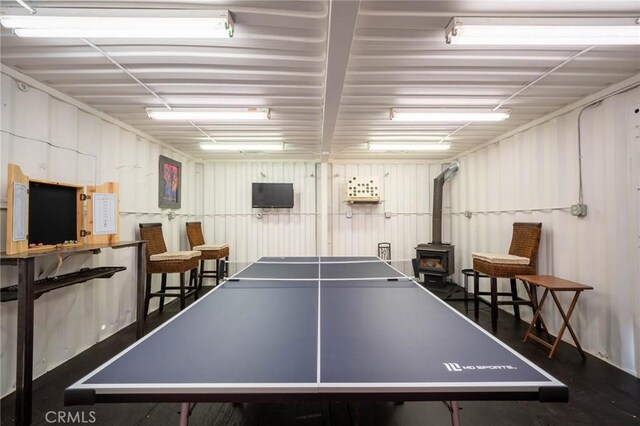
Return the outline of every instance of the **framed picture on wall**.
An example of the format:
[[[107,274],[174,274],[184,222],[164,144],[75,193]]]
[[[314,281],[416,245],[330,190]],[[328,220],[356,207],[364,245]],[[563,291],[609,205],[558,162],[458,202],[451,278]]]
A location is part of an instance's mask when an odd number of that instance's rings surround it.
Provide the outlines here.
[[[159,196],[159,208],[170,208],[177,209],[181,207],[181,163],[161,155],[159,158],[159,189],[158,196]]]

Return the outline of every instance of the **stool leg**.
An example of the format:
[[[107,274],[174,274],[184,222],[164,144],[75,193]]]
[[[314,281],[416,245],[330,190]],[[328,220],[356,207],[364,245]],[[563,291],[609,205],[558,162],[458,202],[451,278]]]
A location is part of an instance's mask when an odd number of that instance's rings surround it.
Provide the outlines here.
[[[205,260],[203,259],[201,259],[200,264],[200,270],[198,284],[197,282],[198,287],[198,291],[200,291],[202,287],[203,281],[203,276],[205,268]]]
[[[163,272],[161,280],[161,291],[162,293],[166,293],[166,288],[167,274]],[[160,297],[159,312],[163,312],[164,302],[165,302],[165,298],[166,297],[162,296]]]
[[[468,276],[466,275],[464,275],[464,300],[465,310],[465,314],[468,314],[468,302],[469,298],[468,287]]]
[[[513,301],[517,301],[518,298],[517,293],[516,281],[515,277],[510,279],[511,292],[511,296]],[[513,306],[515,318],[518,321],[520,321],[520,311],[519,306],[518,304],[514,304]]]
[[[184,272],[180,272],[180,310],[183,310],[185,306],[185,279]]]
[[[190,276],[189,287],[191,287],[194,291],[194,300],[197,300],[199,296],[198,279],[198,269],[196,265],[196,268],[192,269],[190,272]]]
[[[221,271],[222,260],[220,259],[215,259],[215,271],[216,287],[219,283],[220,277],[222,272]]]
[[[497,287],[497,277],[490,277],[491,287],[491,315],[492,331],[496,333],[497,327],[498,310]]]
[[[148,313],[150,301],[151,286],[152,274],[147,274],[146,279],[145,299],[144,304],[144,318],[146,319]]]
[[[475,271],[474,272],[474,316],[476,321],[478,321],[479,317],[479,295],[478,297],[479,289],[479,272]]]

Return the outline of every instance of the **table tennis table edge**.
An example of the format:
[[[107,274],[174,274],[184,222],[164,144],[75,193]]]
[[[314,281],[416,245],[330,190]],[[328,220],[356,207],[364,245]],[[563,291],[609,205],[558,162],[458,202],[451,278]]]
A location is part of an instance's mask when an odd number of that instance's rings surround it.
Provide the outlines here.
[[[467,322],[475,327],[501,346],[542,375],[548,378],[553,384],[566,387],[566,385],[548,373],[528,359],[503,342],[495,336],[470,319],[425,288],[413,279],[407,276],[396,268],[391,265],[388,266],[400,273],[407,278],[420,289],[426,292],[437,301],[449,309]]]
[[[322,383],[320,379],[320,309],[318,310],[317,383],[305,383],[211,384],[171,384],[158,392],[159,384],[134,384],[122,385],[100,384],[86,384],[85,382],[178,318],[183,314],[222,287],[234,277],[252,265],[252,263],[240,270],[148,334],[67,388],[64,393],[64,405],[92,405],[99,402],[126,402],[117,400],[117,394],[128,395],[136,394],[146,402],[144,391],[155,388],[155,392],[147,394],[151,401],[161,402],[158,396],[175,394],[183,399],[172,398],[162,402],[184,401],[186,396],[183,392],[188,389],[197,391],[188,396],[198,396],[207,395],[211,398],[196,401],[235,401],[234,397],[253,394],[260,395],[278,394],[295,395],[310,397],[317,395],[318,399],[324,399],[324,395],[356,396],[364,392],[369,396],[405,396],[407,400],[440,400],[445,390],[458,386],[454,400],[495,400],[514,399],[521,400],[525,394],[538,395],[525,399],[546,402],[566,402],[568,398],[568,387],[537,366],[416,282],[393,266],[388,265],[402,276],[393,278],[405,278],[412,283],[474,326],[528,365],[550,380],[550,382],[514,382],[478,382],[470,383],[467,391],[460,391],[461,382],[443,383],[441,387],[433,387],[438,383]],[[323,279],[318,277],[318,302],[320,307],[321,283]],[[505,388],[498,390],[489,390],[490,386]],[[102,393],[101,390],[108,390],[110,394]],[[322,263],[318,257],[319,270]],[[514,385],[513,389],[508,389],[509,384]],[[435,397],[426,399],[426,395]],[[416,396],[421,399],[412,399]]]
[[[386,383],[382,384],[362,383],[317,383],[247,384],[161,384],[99,385],[80,385],[65,391],[64,399],[65,405],[89,405],[105,402],[243,402],[277,401],[282,402],[295,400],[310,401],[331,401],[374,400],[385,401],[408,400],[418,401],[469,400],[477,401],[488,400],[527,400],[543,402],[566,402],[568,398],[567,388],[550,385],[545,382],[534,382],[524,385],[520,382],[450,383]]]

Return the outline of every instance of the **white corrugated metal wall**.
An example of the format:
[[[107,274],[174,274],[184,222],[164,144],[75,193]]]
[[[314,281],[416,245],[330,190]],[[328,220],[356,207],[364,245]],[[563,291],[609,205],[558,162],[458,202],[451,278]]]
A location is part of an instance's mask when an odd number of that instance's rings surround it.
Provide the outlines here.
[[[319,164],[312,162],[213,162],[204,165],[204,230],[206,241],[229,244],[231,248],[230,258],[232,269],[242,266],[262,256],[316,255],[318,210],[316,206],[319,183]],[[402,162],[395,164],[373,163],[333,163],[329,165],[329,233],[330,255],[376,255],[378,242],[391,242],[393,259],[408,259],[414,256],[414,246],[420,242],[429,242],[431,235],[430,199],[433,177],[440,173],[441,166],[436,164]],[[295,197],[294,209],[251,209],[251,182],[293,182]],[[345,202],[345,178],[349,176],[377,176],[383,186],[382,203],[377,205],[350,205]],[[409,261],[401,265],[408,274],[412,269]],[[445,220],[445,236],[449,235]],[[347,219],[347,211],[353,216]]]
[[[347,162],[331,164],[330,187],[330,241],[332,255],[377,255],[377,246],[379,242],[391,242],[392,259],[412,259],[415,255],[415,245],[431,241],[431,200],[433,189],[433,178],[441,172],[442,168],[440,164],[434,164],[410,162],[387,163],[377,162]],[[354,205],[346,203],[346,189],[347,181],[350,176],[377,177],[382,188],[380,204],[368,205]],[[409,275],[413,274],[410,260],[393,265]],[[445,222],[445,238],[449,235]],[[449,207],[445,198],[445,211]]]
[[[216,162],[204,164],[204,220],[203,227],[206,241],[212,243],[226,243],[230,245],[230,273],[262,256],[293,256],[316,255],[316,162]],[[293,183],[294,189],[294,209],[253,209],[251,202],[252,182]]]
[[[112,181],[120,182],[120,240],[136,239],[138,222],[162,222],[168,248],[187,248],[183,222],[200,218],[202,205],[197,194],[201,177],[202,165],[85,111],[32,87],[26,92],[20,91],[12,78],[2,75],[1,99],[0,168],[2,180],[0,196],[3,206],[0,226],[4,235],[6,220],[6,177],[8,163],[17,163],[30,178],[87,185]],[[34,377],[38,376],[133,322],[135,318],[135,249],[106,250],[99,255],[78,255],[66,260],[60,273],[71,272],[83,266],[123,265],[128,269],[107,280],[101,279],[47,293],[35,302]],[[182,162],[183,189],[182,205],[175,220],[169,221],[157,206],[158,158],[162,154]],[[0,304],[1,330],[1,377],[0,392],[3,396],[13,390],[15,380],[16,352],[16,301]],[[2,266],[2,286],[15,284],[17,277],[16,267]],[[36,274],[45,276],[51,272],[55,258],[36,261]],[[1,245],[4,252],[4,236]]]
[[[585,349],[636,375],[640,373],[640,263],[639,238],[640,114],[635,112],[639,108],[640,88],[609,98],[596,107],[585,109],[581,120],[584,198],[589,210],[587,218],[571,217],[568,207],[577,202],[579,185],[578,172],[577,120],[579,111],[574,111],[460,158],[460,174],[451,181],[453,242],[458,246],[456,262],[459,270],[471,266],[471,253],[476,251],[507,252],[510,243],[512,223],[518,221],[543,222],[538,272],[592,285],[595,289],[584,293],[571,321]],[[560,317],[550,300],[545,310],[547,322],[553,333],[560,327]],[[464,210],[474,212],[471,219],[463,217]],[[560,299],[568,304],[568,295],[563,294]],[[526,319],[531,317],[531,312],[525,309]]]

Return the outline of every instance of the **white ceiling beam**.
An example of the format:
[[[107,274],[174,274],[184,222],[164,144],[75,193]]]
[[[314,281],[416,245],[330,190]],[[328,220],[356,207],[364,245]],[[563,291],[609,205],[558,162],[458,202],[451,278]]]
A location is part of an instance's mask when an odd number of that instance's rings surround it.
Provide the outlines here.
[[[350,52],[360,4],[360,0],[330,0],[329,24],[327,54],[325,93],[325,101],[323,114],[321,156],[322,160],[327,160],[337,120]]]

